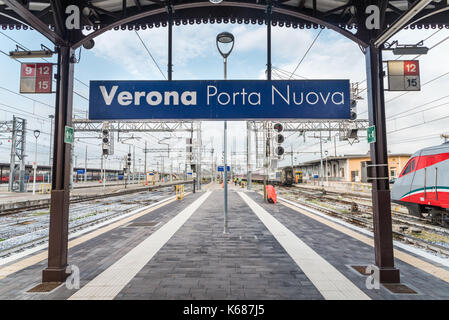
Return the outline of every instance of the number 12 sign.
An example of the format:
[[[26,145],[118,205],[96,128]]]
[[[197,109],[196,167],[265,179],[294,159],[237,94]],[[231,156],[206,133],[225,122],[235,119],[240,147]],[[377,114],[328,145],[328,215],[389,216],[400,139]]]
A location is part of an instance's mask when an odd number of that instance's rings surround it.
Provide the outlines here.
[[[415,60],[405,61],[395,60],[393,61],[388,61],[388,71],[389,91],[420,91],[420,78],[419,61]]]
[[[52,85],[53,65],[50,63],[22,63],[21,66],[20,91],[20,93],[52,93]]]

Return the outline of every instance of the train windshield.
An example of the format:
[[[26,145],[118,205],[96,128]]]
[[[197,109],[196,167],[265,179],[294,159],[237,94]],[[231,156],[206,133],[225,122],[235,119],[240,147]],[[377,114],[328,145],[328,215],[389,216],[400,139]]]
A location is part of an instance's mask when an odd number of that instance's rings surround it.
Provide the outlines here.
[[[401,177],[413,171],[414,171],[415,167],[415,159],[411,159],[406,166],[402,173],[401,172]]]

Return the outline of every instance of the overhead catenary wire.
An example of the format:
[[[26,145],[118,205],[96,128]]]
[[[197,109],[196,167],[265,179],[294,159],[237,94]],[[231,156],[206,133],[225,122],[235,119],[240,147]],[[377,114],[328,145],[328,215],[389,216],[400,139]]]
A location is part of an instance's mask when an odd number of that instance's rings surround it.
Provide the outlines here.
[[[307,50],[292,73],[292,75],[295,74],[297,70],[304,60],[316,42],[318,38],[324,29],[320,29],[320,30]],[[288,78],[291,79],[291,76]]]
[[[166,76],[165,75],[162,71],[158,64],[151,53],[149,49],[143,40],[140,36],[137,30],[135,30],[135,32],[139,39],[149,55],[160,72],[161,73],[165,80],[167,80]]]

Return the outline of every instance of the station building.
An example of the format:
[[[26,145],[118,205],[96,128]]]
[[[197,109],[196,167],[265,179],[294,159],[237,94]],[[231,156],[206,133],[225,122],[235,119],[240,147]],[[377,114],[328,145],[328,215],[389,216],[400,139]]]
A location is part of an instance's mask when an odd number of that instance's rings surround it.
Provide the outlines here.
[[[371,160],[369,152],[366,154],[358,154],[338,156],[329,156],[323,159],[323,165],[326,178],[326,171],[329,181],[354,182],[367,182],[366,170],[367,162]],[[390,179],[397,178],[412,154],[389,154],[388,159],[389,175]],[[304,180],[313,180],[320,177],[320,159],[318,159],[302,163],[302,164],[295,166],[296,171],[302,171]]]

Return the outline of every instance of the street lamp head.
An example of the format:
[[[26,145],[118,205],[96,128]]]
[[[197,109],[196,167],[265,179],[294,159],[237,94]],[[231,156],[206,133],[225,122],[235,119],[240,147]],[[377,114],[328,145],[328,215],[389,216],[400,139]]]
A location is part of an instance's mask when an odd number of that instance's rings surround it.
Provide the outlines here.
[[[51,114],[47,116],[51,119],[54,119],[54,115]]]
[[[40,130],[34,130],[34,135],[36,139],[38,138],[40,134]]]
[[[233,50],[235,38],[234,37],[231,33],[227,32],[223,32],[219,34],[218,33],[216,40],[217,49],[223,57],[223,58],[227,58],[232,51]],[[220,48],[220,44],[225,45],[231,44],[229,51],[227,52],[224,51],[224,48]]]

